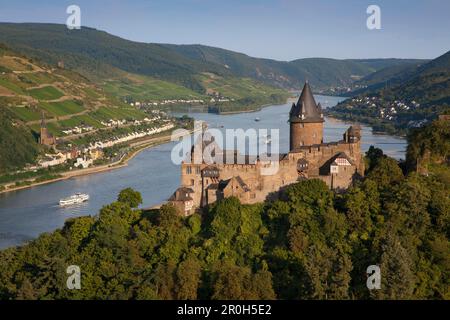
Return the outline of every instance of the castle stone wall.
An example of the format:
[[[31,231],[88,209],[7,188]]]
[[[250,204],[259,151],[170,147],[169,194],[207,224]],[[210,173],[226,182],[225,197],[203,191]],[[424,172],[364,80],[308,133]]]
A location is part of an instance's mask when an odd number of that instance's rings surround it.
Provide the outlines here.
[[[276,193],[283,187],[298,181],[300,175],[297,166],[299,159],[305,159],[308,163],[308,168],[302,177],[309,178],[317,178],[323,180],[331,189],[346,189],[352,182],[356,174],[363,175],[364,171],[364,164],[360,152],[360,142],[349,143],[341,141],[334,143],[330,143],[304,147],[295,150],[295,152],[290,152],[286,158],[279,162],[278,171],[273,175],[262,175],[262,169],[266,164],[259,162],[252,164],[219,164],[215,165],[219,170],[220,174],[218,178],[201,177],[201,171],[209,165],[205,164],[198,165],[183,163],[181,167],[182,172],[181,179],[181,185],[194,189],[194,205],[198,207],[202,206],[202,199],[204,204],[215,202],[218,197],[214,190],[207,190],[208,186],[239,176],[251,190],[245,193],[240,191],[236,195],[244,203],[255,203],[264,201],[271,194]],[[333,157],[343,151],[351,159],[353,165],[342,169],[338,174],[331,175],[327,164]],[[227,197],[226,191],[222,196]]]

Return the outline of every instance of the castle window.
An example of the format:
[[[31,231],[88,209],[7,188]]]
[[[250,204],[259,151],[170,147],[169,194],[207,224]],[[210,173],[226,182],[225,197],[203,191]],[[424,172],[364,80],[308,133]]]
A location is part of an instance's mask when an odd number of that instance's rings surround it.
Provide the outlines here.
[[[335,162],[333,162],[330,166],[330,173],[331,173],[334,174],[332,173],[337,174],[339,171],[339,165]]]
[[[200,166],[196,166],[196,174],[200,174]]]
[[[191,166],[187,166],[186,169],[186,174],[192,174],[192,167]]]
[[[194,179],[191,179],[191,186],[194,186],[195,184],[195,183]]]

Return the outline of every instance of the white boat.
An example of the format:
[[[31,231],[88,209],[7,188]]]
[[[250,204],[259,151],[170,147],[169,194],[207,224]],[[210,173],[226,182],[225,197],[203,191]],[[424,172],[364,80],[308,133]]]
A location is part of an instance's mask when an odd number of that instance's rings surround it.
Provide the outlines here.
[[[78,193],[76,194],[71,196],[60,200],[59,203],[60,206],[65,206],[82,203],[85,202],[89,200],[89,195],[85,194]]]
[[[260,121],[260,119],[261,118],[257,117],[254,119],[256,122]]]

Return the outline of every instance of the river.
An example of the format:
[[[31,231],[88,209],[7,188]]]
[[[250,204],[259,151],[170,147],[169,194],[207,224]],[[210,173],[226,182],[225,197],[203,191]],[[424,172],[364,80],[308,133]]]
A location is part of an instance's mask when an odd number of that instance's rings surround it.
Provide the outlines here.
[[[171,162],[171,151],[175,143],[172,142],[144,150],[128,163],[128,166],[116,170],[79,177],[9,193],[0,194],[0,249],[22,244],[44,232],[50,232],[63,226],[65,220],[72,217],[87,215],[95,215],[101,207],[114,201],[121,189],[130,187],[141,192],[144,200],[143,206],[148,207],[156,205],[166,200],[179,185],[180,177],[179,167]],[[258,112],[227,115],[222,115],[203,113],[191,113],[190,116],[198,120],[205,120],[211,127],[238,128],[253,128],[280,129],[280,152],[287,152],[289,144],[289,126],[287,122],[290,104],[284,105],[267,107]],[[388,155],[397,159],[404,158],[406,142],[403,138],[386,135],[373,134],[370,127],[362,126],[362,148],[364,152],[372,145],[379,147]],[[342,140],[342,135],[351,123],[344,122],[333,119],[327,118],[324,127],[324,142]],[[89,194],[91,198],[89,202],[72,207],[62,208],[58,206],[59,199],[71,195],[77,192],[81,192]],[[342,98],[316,95],[316,100],[321,103],[324,108],[336,105]],[[256,117],[260,118],[259,122],[254,121]]]

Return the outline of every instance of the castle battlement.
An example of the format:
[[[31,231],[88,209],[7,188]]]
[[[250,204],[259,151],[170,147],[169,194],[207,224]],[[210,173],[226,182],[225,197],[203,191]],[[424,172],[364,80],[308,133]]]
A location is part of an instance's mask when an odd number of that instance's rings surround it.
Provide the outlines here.
[[[283,187],[301,180],[314,178],[323,180],[331,189],[339,191],[348,188],[356,179],[364,174],[364,162],[360,151],[361,135],[361,130],[359,126],[351,126],[343,135],[343,139],[335,142],[323,143],[323,116],[320,105],[316,104],[309,85],[305,84],[297,104],[293,104],[290,114],[290,151],[286,154],[279,154],[274,161],[262,161],[257,156],[240,155],[235,151],[221,150],[216,146],[213,158],[219,160],[212,163],[195,163],[194,159],[200,159],[204,149],[208,146],[204,141],[196,148],[192,148],[188,161],[181,163],[181,186],[168,201],[176,205],[182,215],[192,214],[195,210],[209,205],[221,199],[233,196],[238,197],[242,203],[253,203],[262,202],[279,191]],[[268,175],[265,169],[273,169],[275,163],[276,170]]]

